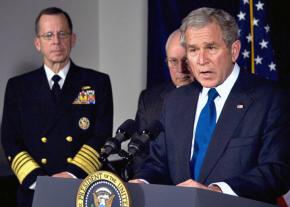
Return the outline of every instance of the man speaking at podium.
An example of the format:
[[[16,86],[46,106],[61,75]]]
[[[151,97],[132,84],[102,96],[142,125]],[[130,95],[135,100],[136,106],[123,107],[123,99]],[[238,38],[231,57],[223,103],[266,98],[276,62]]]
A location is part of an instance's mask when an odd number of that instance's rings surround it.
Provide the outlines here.
[[[5,97],[2,126],[2,143],[9,162],[20,183],[18,195],[18,207],[31,206],[33,191],[35,187],[37,176],[43,175],[72,178],[83,178],[99,169],[101,164],[98,158],[98,152],[107,138],[111,136],[113,112],[111,87],[108,75],[92,70],[79,67],[70,60],[70,52],[76,41],[76,36],[73,32],[71,20],[68,14],[59,8],[52,7],[41,11],[35,22],[35,47],[43,56],[44,65],[36,70],[13,78],[8,81]]]
[[[187,86],[177,89],[170,94],[165,101],[161,120],[165,131],[151,144],[149,157],[131,182],[140,183],[144,182],[175,185],[200,188],[253,199],[271,203],[275,203],[277,197],[288,191],[290,178],[290,126],[288,110],[289,106],[285,101],[285,96],[275,83],[263,79],[240,69],[236,62],[240,52],[241,44],[238,38],[238,28],[234,18],[223,10],[208,8],[201,8],[191,12],[183,21],[181,28],[182,42],[186,48],[189,65],[197,81]]]

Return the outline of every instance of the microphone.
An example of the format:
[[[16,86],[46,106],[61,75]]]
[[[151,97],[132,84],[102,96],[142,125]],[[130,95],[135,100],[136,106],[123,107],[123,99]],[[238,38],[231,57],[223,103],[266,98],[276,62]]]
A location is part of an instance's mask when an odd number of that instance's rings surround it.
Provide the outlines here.
[[[134,156],[137,153],[143,151],[145,147],[149,140],[153,140],[153,139],[157,138],[157,137],[162,130],[163,132],[163,127],[161,123],[157,120],[155,120],[149,124],[146,128],[142,130],[140,135],[134,134],[129,144],[128,145],[128,151],[130,156]]]
[[[121,145],[122,142],[128,140],[133,134],[137,130],[137,126],[135,121],[131,119],[128,119],[117,129],[115,137],[112,137],[108,139],[107,140],[104,145],[104,146],[101,150],[101,158],[104,160],[110,155],[114,153],[116,153],[120,151]]]

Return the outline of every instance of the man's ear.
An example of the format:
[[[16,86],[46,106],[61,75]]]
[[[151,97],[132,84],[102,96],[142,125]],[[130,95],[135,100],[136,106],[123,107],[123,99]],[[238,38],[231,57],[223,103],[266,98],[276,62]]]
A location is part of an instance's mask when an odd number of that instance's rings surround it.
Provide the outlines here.
[[[232,58],[232,62],[235,63],[239,55],[241,47],[241,43],[240,40],[236,40],[231,46],[231,52]]]
[[[71,47],[73,48],[75,45],[76,44],[76,40],[77,38],[75,33],[72,33],[71,38]]]
[[[36,37],[35,36],[34,41],[35,48],[39,51],[41,50],[40,43],[40,41],[38,37]]]

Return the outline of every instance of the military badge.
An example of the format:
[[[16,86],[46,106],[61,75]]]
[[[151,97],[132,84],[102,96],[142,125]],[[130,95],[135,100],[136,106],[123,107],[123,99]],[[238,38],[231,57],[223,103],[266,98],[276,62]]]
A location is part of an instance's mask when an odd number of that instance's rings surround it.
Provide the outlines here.
[[[84,86],[83,85],[82,90],[88,90],[92,88],[89,86]]]
[[[77,97],[73,102],[73,104],[95,104],[95,91],[90,88],[92,87],[88,86],[85,86],[81,88],[83,89],[79,92],[79,93]]]
[[[90,124],[90,122],[88,118],[86,117],[82,117],[81,119],[80,117],[79,123],[78,123],[80,128],[83,130],[87,130],[89,128]]]
[[[104,171],[98,171],[92,174],[91,174],[84,179],[80,186],[78,190],[76,202],[76,207],[130,207],[131,205],[130,197],[127,188],[119,177],[110,172]]]

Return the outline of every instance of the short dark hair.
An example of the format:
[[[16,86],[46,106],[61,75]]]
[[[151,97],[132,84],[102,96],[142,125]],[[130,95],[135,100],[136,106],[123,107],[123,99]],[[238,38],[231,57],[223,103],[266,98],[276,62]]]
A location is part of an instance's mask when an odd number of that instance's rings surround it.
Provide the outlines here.
[[[73,31],[73,27],[71,19],[67,12],[66,12],[59,8],[55,7],[48,7],[50,8],[43,9],[38,15],[35,21],[35,34],[38,35],[39,29],[39,21],[41,17],[41,16],[46,15],[58,15],[62,14],[66,17],[70,31],[71,32]]]

